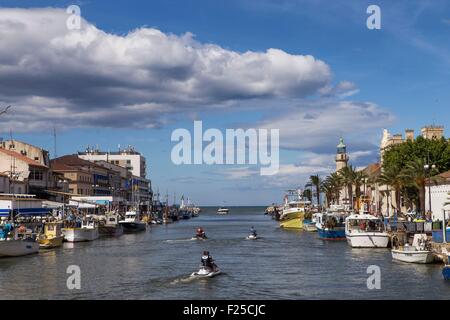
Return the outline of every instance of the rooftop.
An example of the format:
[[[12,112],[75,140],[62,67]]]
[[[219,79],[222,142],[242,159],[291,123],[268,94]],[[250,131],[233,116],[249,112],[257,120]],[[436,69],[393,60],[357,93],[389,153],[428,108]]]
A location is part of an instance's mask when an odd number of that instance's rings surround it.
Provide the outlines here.
[[[0,148],[0,152],[7,155],[24,162],[28,164],[29,165],[35,166],[37,167],[48,168],[47,166],[43,165],[38,162],[31,159],[17,152],[11,150],[3,149],[5,148]]]

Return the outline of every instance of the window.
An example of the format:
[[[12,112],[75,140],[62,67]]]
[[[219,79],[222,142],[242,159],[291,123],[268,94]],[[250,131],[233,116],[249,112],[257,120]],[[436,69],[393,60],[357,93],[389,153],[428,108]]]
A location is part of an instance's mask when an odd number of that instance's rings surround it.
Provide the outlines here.
[[[39,170],[35,169],[31,169],[29,177],[30,180],[43,180],[43,172]]]
[[[126,162],[127,164],[131,164],[131,160],[126,160]]]

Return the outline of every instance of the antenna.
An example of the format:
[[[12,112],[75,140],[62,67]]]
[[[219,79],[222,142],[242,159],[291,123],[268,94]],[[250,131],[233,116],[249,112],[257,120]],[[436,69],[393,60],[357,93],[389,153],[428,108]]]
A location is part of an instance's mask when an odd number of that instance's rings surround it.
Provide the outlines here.
[[[54,158],[57,158],[57,144],[56,135],[57,137],[56,130],[56,126],[54,126],[53,129],[54,146]]]

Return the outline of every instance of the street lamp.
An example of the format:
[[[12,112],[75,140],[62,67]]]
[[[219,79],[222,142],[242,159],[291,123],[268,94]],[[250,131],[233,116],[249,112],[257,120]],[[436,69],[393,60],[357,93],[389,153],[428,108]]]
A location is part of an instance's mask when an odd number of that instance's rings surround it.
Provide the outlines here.
[[[429,201],[429,209],[428,213],[432,213],[431,202],[431,172],[436,169],[436,165],[429,165],[428,163],[424,165],[424,169],[425,171],[428,175],[428,183]]]

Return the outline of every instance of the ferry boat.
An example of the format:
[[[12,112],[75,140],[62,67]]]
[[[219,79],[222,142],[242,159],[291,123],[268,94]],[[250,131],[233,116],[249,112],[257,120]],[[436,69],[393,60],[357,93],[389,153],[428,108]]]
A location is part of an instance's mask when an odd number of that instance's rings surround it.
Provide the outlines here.
[[[123,226],[123,231],[126,233],[145,231],[146,229],[146,223],[143,222],[139,220],[139,215],[137,211],[135,210],[130,210],[132,211],[127,211],[125,215],[125,220],[119,221],[119,224]]]
[[[385,230],[384,225],[380,218],[377,217],[370,214],[365,213],[363,214],[353,214],[346,218],[345,223],[345,232],[347,241],[350,246],[354,248],[387,248],[389,243],[389,238],[388,234]]]
[[[96,221],[89,217],[84,217],[81,221],[77,221],[74,223],[70,223],[66,222],[66,226],[61,229],[64,235],[64,240],[68,242],[78,242],[91,241],[95,240],[99,238],[99,234],[98,225]]]
[[[43,233],[38,236],[38,241],[40,248],[43,248],[47,249],[59,247],[62,245],[64,239],[64,235],[62,232],[62,222],[45,222]]]
[[[102,236],[110,236],[117,237],[121,236],[124,232],[123,230],[123,226],[119,223],[119,215],[116,213],[107,213],[104,220],[99,223],[99,235]]]
[[[298,189],[299,190],[288,190],[288,191],[285,197],[285,204],[279,219],[280,223],[280,227],[286,229],[302,229],[305,214],[309,209],[312,202],[302,199],[302,191]]]
[[[435,262],[435,257],[431,249],[430,243],[426,234],[415,234],[414,237],[412,246],[406,244],[405,246],[397,248],[391,250],[393,260],[396,260],[409,263],[413,263],[426,264]]]
[[[320,213],[316,214],[316,221],[317,219],[316,225],[319,238],[323,240],[333,240],[335,241],[346,240],[345,227],[345,214],[341,213],[333,212],[326,212],[324,213]]]

